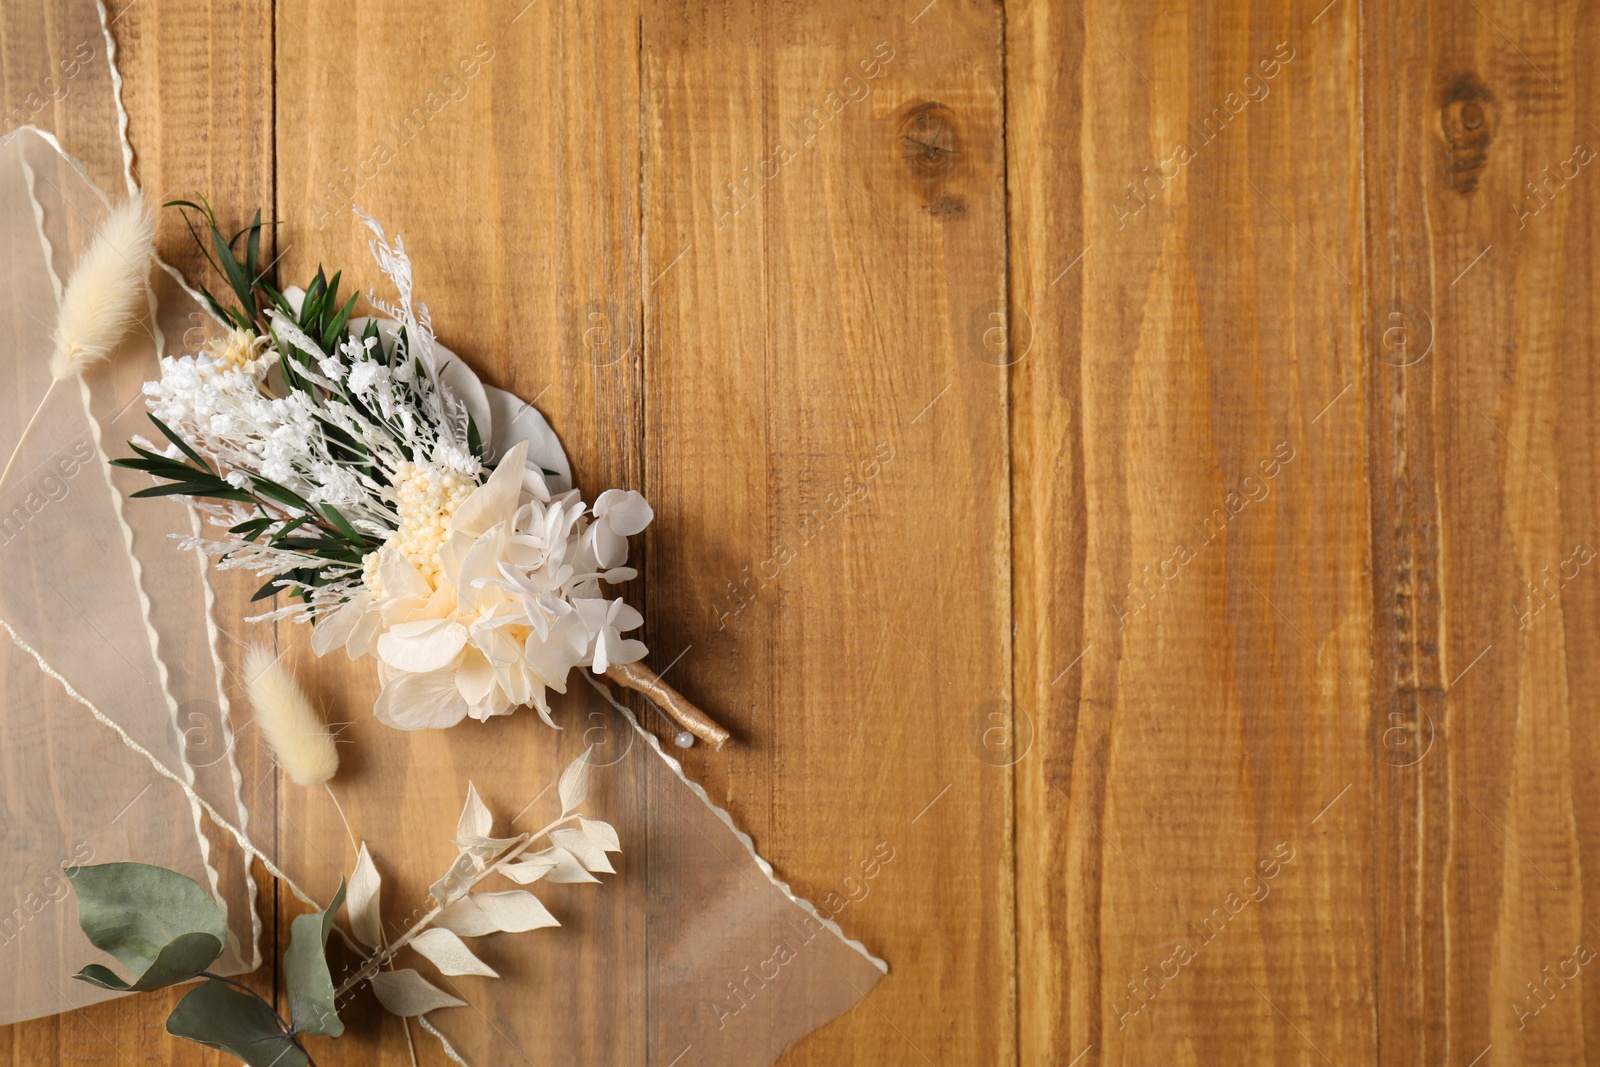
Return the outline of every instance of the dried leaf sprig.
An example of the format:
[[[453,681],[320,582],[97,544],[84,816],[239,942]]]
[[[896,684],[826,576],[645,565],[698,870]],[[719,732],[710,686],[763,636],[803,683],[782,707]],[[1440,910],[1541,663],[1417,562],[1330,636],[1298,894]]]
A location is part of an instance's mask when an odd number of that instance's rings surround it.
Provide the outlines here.
[[[499,932],[519,932],[560,925],[540,901],[528,890],[479,891],[477,886],[496,874],[522,886],[545,880],[554,883],[598,882],[595,873],[615,873],[607,854],[621,851],[616,831],[608,823],[584,817],[578,810],[588,795],[591,761],[588,749],[562,773],[557,786],[561,815],[538,831],[502,838],[493,836],[493,816],[470,783],[456,832],[457,858],[430,888],[432,907],[390,943],[384,944],[379,917],[380,879],[363,844],[347,902],[355,938],[375,951],[334,990],[337,998],[368,981],[385,1009],[400,1016],[414,1016],[464,1002],[438,989],[412,968],[385,970],[403,949],[410,947],[445,975],[499,976],[461,940]]]
[[[147,991],[205,979],[181,999],[167,1020],[168,1032],[235,1055],[250,1067],[315,1067],[303,1038],[308,1035],[336,1038],[345,1032],[338,1001],[362,983],[369,983],[383,1008],[406,1018],[466,1003],[438,988],[414,968],[394,968],[396,954],[409,947],[444,975],[499,976],[462,941],[499,932],[518,932],[560,925],[538,898],[524,889],[484,892],[476,888],[493,874],[519,884],[599,881],[595,873],[615,873],[607,853],[621,851],[616,831],[607,823],[586,818],[578,811],[588,794],[591,761],[588,749],[563,771],[557,785],[561,815],[539,831],[502,838],[493,837],[494,818],[471,784],[456,832],[457,859],[430,890],[434,906],[391,943],[385,943],[380,914],[381,879],[365,844],[359,846],[355,871],[341,883],[329,907],[295,918],[282,966],[289,997],[287,1016],[239,981],[210,972],[228,940],[227,923],[208,889],[179,873],[138,862],[68,868],[67,874],[78,898],[80,924],[91,942],[113,956],[134,975],[130,981],[100,963],[86,966],[74,977],[109,990]],[[336,987],[327,959],[327,945],[340,907],[348,906],[351,934],[341,938],[373,951]]]

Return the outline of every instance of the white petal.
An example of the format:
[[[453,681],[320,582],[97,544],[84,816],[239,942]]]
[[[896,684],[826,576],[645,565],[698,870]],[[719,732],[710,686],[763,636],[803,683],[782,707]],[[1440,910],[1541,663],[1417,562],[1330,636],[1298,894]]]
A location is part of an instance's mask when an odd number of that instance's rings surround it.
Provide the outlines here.
[[[442,927],[433,927],[422,932],[412,939],[410,946],[434,964],[442,974],[453,976],[460,975],[480,975],[498,978],[498,973],[477,958],[455,933]]]
[[[604,625],[609,613],[611,602],[600,598],[577,598],[572,602],[577,614],[590,634],[598,633]]]
[[[531,700],[536,681],[526,664],[520,658],[512,663],[495,670],[495,680],[508,701],[519,707],[528,704]]]
[[[612,530],[609,526],[602,522],[589,527],[587,534],[591,541],[596,561],[601,568],[615,568],[626,562],[628,545],[626,538]]]
[[[542,503],[548,503],[551,498],[547,476],[539,469],[535,469],[533,465],[535,461],[530,454],[528,461],[529,466],[525,470],[523,485],[523,496],[532,498]]]
[[[443,910],[436,919],[436,924],[461,936],[481,936],[499,931],[516,932],[560,925],[537,898],[522,889],[503,892],[471,894],[456,901]]]
[[[512,703],[498,686],[491,686],[490,692],[483,700],[469,706],[469,716],[478,721],[486,721],[493,717],[511,714],[518,705]]]
[[[385,663],[398,670],[413,673],[423,673],[440,670],[454,661],[464,646],[468,636],[466,628],[458,622],[447,619],[425,619],[397,624],[378,639],[378,653]]]
[[[499,600],[503,594],[475,587],[474,582],[487,582],[501,577],[498,565],[504,555],[507,536],[507,527],[505,523],[500,523],[476,540],[462,557],[458,575],[454,581],[458,596],[465,605],[475,606],[487,595],[490,601]]]
[[[393,1014],[404,1016],[417,1016],[445,1007],[466,1006],[464,1002],[436,988],[410,968],[391,971],[379,971],[370,979],[374,992],[383,1007]]]
[[[368,610],[361,617],[350,636],[346,645],[347,656],[353,661],[371,654],[375,651],[377,638],[384,625],[380,611]]]
[[[625,536],[635,535],[643,531],[653,519],[653,509],[641,494],[633,490],[624,491],[612,489],[604,492],[598,497],[592,509],[596,516],[604,519],[606,525],[618,534]]]
[[[380,550],[379,574],[386,600],[414,597],[427,598],[434,590],[405,555],[392,547]]]
[[[647,646],[642,642],[630,639],[627,639],[608,644],[609,662],[615,664],[624,664],[638,662],[649,652]]]
[[[488,659],[476,647],[467,647],[455,672],[456,684],[464,700],[475,706],[483,704],[495,683],[495,669]]]
[[[381,880],[364,841],[360,847],[355,867],[349,881],[346,901],[352,932],[357,939],[369,947],[377,947],[381,942],[381,916],[379,904]]]
[[[441,671],[429,673],[397,673],[387,680],[374,706],[375,716],[382,722],[394,728],[408,730],[449,728],[466,717],[468,706],[461,696],[455,682],[453,672]]]
[[[321,618],[314,624],[311,641],[313,652],[320,657],[335,648],[344,647],[368,610],[372,599],[369,591],[362,591],[330,615]]]
[[[596,641],[591,665],[594,674],[600,675],[604,674],[610,665],[608,637],[615,634],[614,630],[607,628],[602,630]]]
[[[491,476],[462,503],[453,516],[451,528],[474,537],[480,536],[495,525],[513,517],[520,503],[522,476],[527,448],[526,442],[515,444],[500,462]]]
[[[608,612],[607,624],[621,633],[643,625],[644,619],[638,610],[619,599],[611,602],[611,606]]]

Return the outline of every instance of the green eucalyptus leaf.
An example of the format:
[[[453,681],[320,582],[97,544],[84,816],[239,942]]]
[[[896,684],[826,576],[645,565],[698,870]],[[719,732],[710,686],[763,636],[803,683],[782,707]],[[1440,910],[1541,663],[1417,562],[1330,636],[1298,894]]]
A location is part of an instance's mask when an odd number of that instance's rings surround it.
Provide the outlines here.
[[[180,935],[162,949],[155,960],[130,988],[135,991],[148,991],[187,982],[205,970],[222,955],[223,943],[209,933],[194,932]]]
[[[283,1029],[275,1013],[263,1002],[219,980],[211,979],[188,993],[168,1017],[166,1025],[168,1033],[229,1053],[251,1067],[307,1067],[310,1058]]]
[[[209,893],[191,878],[160,867],[137,863],[115,863],[68,868],[66,872],[77,895],[80,925],[91,943],[112,955],[137,977],[131,988],[149,989],[184,981],[202,971],[220,956],[228,934],[223,916]],[[83,979],[96,984],[104,984],[98,970]]]
[[[326,947],[335,912],[343,905],[347,885],[341,877],[340,887],[326,911],[299,916],[292,922],[290,946],[283,959],[291,1022],[298,1032],[336,1037],[343,1033],[344,1025],[338,1016],[334,988],[326,956]]]
[[[121,991],[127,991],[132,988],[130,984],[105,966],[98,964],[90,964],[85,966],[77,973],[73,975],[75,979],[110,990]]]

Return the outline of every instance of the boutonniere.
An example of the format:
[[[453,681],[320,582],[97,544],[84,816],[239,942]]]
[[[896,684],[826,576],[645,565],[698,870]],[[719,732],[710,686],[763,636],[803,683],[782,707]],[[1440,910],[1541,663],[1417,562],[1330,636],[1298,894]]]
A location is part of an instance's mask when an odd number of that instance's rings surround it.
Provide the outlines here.
[[[200,290],[223,325],[196,354],[162,358],[160,377],[144,386],[150,417],[162,440],[130,442],[135,455],[113,462],[154,476],[158,484],[133,496],[181,495],[191,500],[213,527],[209,535],[187,540],[226,568],[245,568],[264,577],[257,600],[284,592],[292,602],[254,617],[313,623],[313,650],[375,657],[382,688],[374,710],[380,720],[399,729],[443,728],[531,707],[553,727],[547,692],[564,693],[572,670],[586,670],[646,694],[680,725],[679,745],[699,737],[719,747],[729,735],[642,664],[647,646],[628,636],[644,619],[610,588],[637,576],[628,564],[628,539],[646,529],[654,511],[636,490],[608,490],[587,504],[571,482],[566,458],[550,426],[532,406],[485,384],[435,338],[427,308],[415,299],[412,268],[402,243],[365,214],[374,258],[395,289],[392,301],[367,294],[378,317],[356,317],[359,294],[343,297],[339,272],[328,278],[320,268],[306,288],[275,289],[260,266],[261,216],[230,238],[221,233],[208,204],[176,201],[197,241],[231,289],[230,303]]]

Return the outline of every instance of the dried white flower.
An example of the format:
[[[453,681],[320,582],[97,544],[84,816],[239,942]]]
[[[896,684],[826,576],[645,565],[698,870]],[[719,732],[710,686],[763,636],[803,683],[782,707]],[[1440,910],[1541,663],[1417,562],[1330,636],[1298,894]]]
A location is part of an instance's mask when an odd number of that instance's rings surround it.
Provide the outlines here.
[[[603,674],[611,663],[633,663],[645,656],[646,646],[621,634],[642,625],[642,615],[620,600],[602,597],[598,583],[624,581],[635,573],[618,565],[626,560],[627,543],[622,531],[637,532],[651,519],[650,508],[637,493],[606,493],[606,515],[592,522],[576,490],[551,499],[540,474],[525,469],[526,443],[512,449],[483,484],[461,496],[458,475],[409,465],[397,487],[401,523],[394,536],[364,561],[362,592],[318,625],[312,640],[318,655],[342,646],[352,658],[377,653],[383,689],[374,710],[380,720],[402,729],[444,728],[469,717],[482,720],[531,704],[553,726],[546,691],[565,692],[569,671],[582,666]]]

